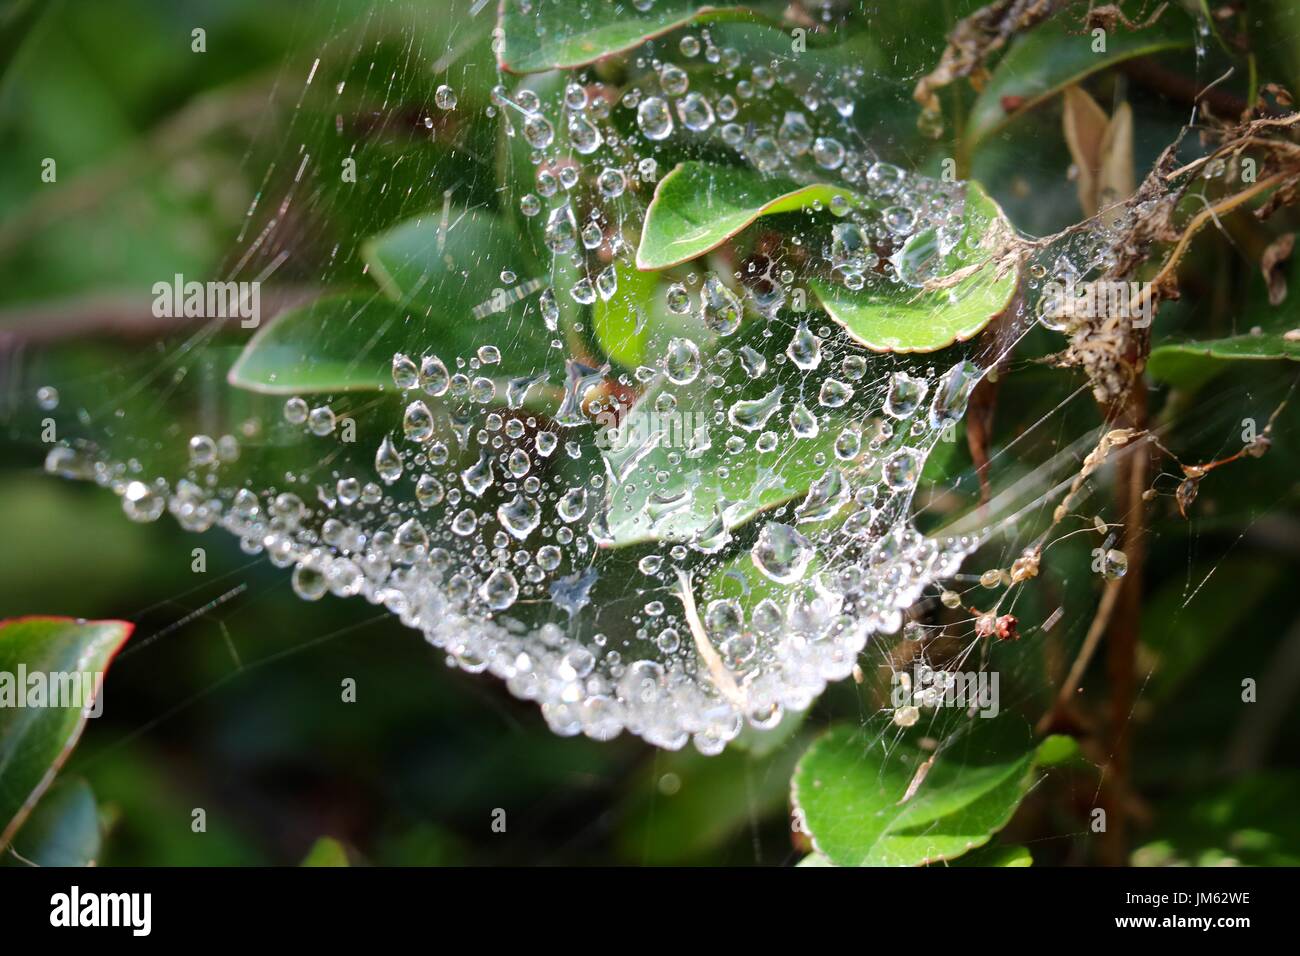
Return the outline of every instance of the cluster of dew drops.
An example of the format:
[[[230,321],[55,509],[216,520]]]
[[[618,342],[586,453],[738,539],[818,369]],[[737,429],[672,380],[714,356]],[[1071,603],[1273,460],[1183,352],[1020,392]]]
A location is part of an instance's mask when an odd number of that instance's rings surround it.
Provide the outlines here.
[[[490,111],[531,149],[530,185],[517,201],[525,222],[540,217],[545,247],[577,266],[571,283],[536,283],[528,317],[552,333],[560,329],[563,296],[582,306],[614,299],[667,145],[683,141],[727,150],[758,174],[840,183],[871,198],[869,206],[830,202],[831,226],[790,237],[799,266],[781,264],[785,249],[750,260],[749,274],[687,271],[667,282],[665,307],[700,332],[674,336],[625,374],[555,354],[554,366],[510,375],[508,336],[464,356],[401,353],[391,356],[392,385],[402,396],[401,416],[361,463],[340,456],[311,501],[292,491],[223,484],[220,472],[242,456],[235,435],[191,437],[189,473],[175,482],[145,477],[140,463],[114,461],[88,442],[60,444],[46,458],[49,472],[96,481],[118,493],[129,519],[152,522],[168,511],[189,531],[219,526],[237,535],[244,549],[289,568],[299,597],[358,596],[387,607],[466,670],[493,672],[518,696],[537,701],[554,731],[607,739],[627,729],[660,746],[718,752],[748,723],[764,728],[811,704],[827,682],[847,677],[870,635],[898,631],[905,611],[932,583],[954,573],[975,541],[926,539],[908,521],[910,501],[928,450],[960,415],[981,370],[966,358],[906,366],[862,350],[822,314],[789,308],[796,283],[812,270],[851,290],[925,281],[898,253],[918,228],[932,229],[941,252],[967,240],[957,188],[908,173],[848,144],[855,77],[831,76],[793,89],[804,108],[767,119],[751,106],[788,81],[779,62],[751,66],[703,32],[681,36],[673,60],[637,52],[630,61],[645,77],[618,94],[579,75],[550,103],[527,87],[494,89]],[[666,456],[655,454],[661,436],[643,435],[615,462],[596,441],[611,379],[627,392],[649,394],[661,416],[686,407],[703,415],[706,429]],[[705,521],[688,523],[699,488],[672,481],[721,449],[726,455],[700,482],[726,482],[733,462],[757,455],[754,488],[718,490]],[[284,401],[277,426],[300,429],[305,439],[337,437],[340,419],[330,402]],[[750,497],[778,484],[791,460],[817,473],[805,493],[756,509]],[[707,63],[726,92],[691,89],[690,61]],[[617,545],[619,528],[640,530],[646,544],[628,560]],[[762,350],[739,333],[748,315],[762,325]],[[441,110],[459,109],[455,91],[443,84],[433,98]],[[493,335],[491,317],[463,317]],[[723,595],[718,581],[729,579],[745,593]],[[501,263],[501,279],[517,280],[513,263]]]

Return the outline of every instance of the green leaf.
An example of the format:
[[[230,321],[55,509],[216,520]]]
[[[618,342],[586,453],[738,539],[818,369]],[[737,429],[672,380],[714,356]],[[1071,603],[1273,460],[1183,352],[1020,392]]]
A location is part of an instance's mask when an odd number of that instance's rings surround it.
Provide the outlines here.
[[[312,846],[300,864],[301,867],[346,867],[350,865],[345,847],[337,840],[330,837],[321,837]]]
[[[993,245],[1011,229],[1000,207],[973,181],[967,187],[962,238],[936,267],[935,278],[950,276],[960,269],[973,269],[950,288],[924,290],[897,283],[852,291],[840,283],[818,280],[809,283],[824,309],[857,341],[873,351],[909,353],[935,351],[971,338],[1011,304],[1021,279],[1017,266],[1000,275],[993,259]],[[931,251],[929,231],[916,234],[900,252],[900,262],[925,260]]]
[[[501,68],[514,73],[532,73],[555,68],[568,68],[589,64],[602,57],[632,49],[644,42],[694,21],[757,20],[763,19],[748,9],[737,7],[717,7],[694,0],[658,0],[643,11],[630,3],[599,2],[585,5],[579,13],[568,0],[535,0],[530,4],[522,4],[517,0],[503,0],[500,6],[501,43],[498,58]]]
[[[664,314],[662,291],[655,275],[626,267],[621,261],[615,264],[618,281],[617,291],[610,300],[598,299],[593,308],[593,326],[596,337],[605,355],[629,369],[634,369],[644,362],[649,338],[648,313],[652,310]]]
[[[801,809],[816,848],[838,866],[919,865],[953,858],[982,845],[1008,822],[1031,784],[1033,755],[1027,727],[1014,718],[973,720],[964,735],[950,740],[939,754],[918,748],[923,728],[915,728],[898,741],[891,726],[880,736],[858,726],[837,726],[813,744],[801,759],[793,777],[793,802]],[[931,755],[935,757],[918,786],[915,779]]]
[[[762,512],[806,494],[811,483],[826,473],[825,461],[834,459],[834,445],[841,427],[825,425],[814,438],[786,440],[771,452],[761,453],[752,448],[733,456],[719,443],[713,443],[714,427],[709,406],[692,386],[676,387],[662,377],[650,386],[623,419],[620,428],[627,442],[604,452],[610,474],[625,475],[613,489],[608,516],[613,548],[654,541],[692,540],[723,515],[727,529],[738,528]],[[679,411],[664,417],[655,412],[655,400],[666,392],[675,395]],[[781,407],[773,417],[788,415],[798,387],[785,386]],[[686,494],[685,506],[657,511],[652,495],[660,501],[673,501]],[[649,478],[663,471],[670,475],[662,484]],[[709,441],[695,443],[702,427]]]
[[[1226,369],[1225,362],[1279,360],[1300,361],[1300,342],[1289,342],[1284,339],[1282,331],[1257,335],[1248,334],[1215,340],[1161,345],[1151,351],[1147,364],[1147,371],[1155,379],[1175,387],[1194,389]]]
[[[79,700],[65,701],[66,706],[33,706],[31,698],[24,696],[28,706],[17,707],[17,678],[20,668],[28,675],[28,691],[34,688],[30,677],[39,674],[49,676],[80,674],[96,681],[94,693],[100,693],[98,683],[113,656],[130,635],[132,624],[116,621],[85,622],[66,618],[29,617],[0,622],[0,676],[0,739],[0,848],[6,847],[51,782],[79,738],[87,718]]]
[[[11,852],[6,855],[5,864],[69,867],[91,866],[97,864],[102,844],[102,833],[97,804],[89,784],[78,777],[57,780],[41,798],[12,841]]]
[[[376,294],[328,296],[283,313],[257,331],[247,344],[227,376],[231,385],[262,393],[283,395],[382,389],[392,385],[391,366],[392,355],[414,340],[409,317]]]
[[[1032,866],[1032,856],[1027,848],[1021,846],[988,844],[963,855],[950,865],[961,867],[980,867],[1015,868]]]
[[[1081,20],[1065,11],[1017,38],[997,65],[988,83],[980,93],[972,109],[966,134],[969,149],[998,132],[1013,119],[1089,76],[1127,60],[1170,50],[1191,48],[1196,40],[1196,27],[1181,11],[1171,7],[1150,27],[1134,31],[1122,26],[1105,34],[1105,52],[1094,52],[1094,36],[1081,28]]]
[[[618,285],[617,291],[608,301],[598,298],[592,308],[592,326],[596,341],[605,355],[631,371],[645,364],[649,358],[663,353],[672,337],[690,337],[704,354],[711,353],[718,338],[702,326],[697,317],[689,312],[678,316],[668,309],[666,299],[668,285],[659,274],[640,271],[621,258],[615,262]]]
[[[415,357],[434,352],[451,368],[455,357],[472,358],[478,346],[500,332],[506,361],[492,372],[505,377],[534,373],[550,365],[550,335],[540,317],[536,301],[540,285],[527,275],[507,289],[499,277],[504,263],[518,263],[519,244],[510,225],[490,212],[450,207],[404,223],[365,242],[362,251],[370,272],[383,294],[356,292],[327,296],[277,316],[250,339],[228,376],[230,384],[267,394],[302,394],[391,388],[392,354],[403,351]]]
[[[801,185],[783,177],[765,177],[749,169],[690,161],[681,163],[660,181],[647,211],[637,255],[637,268],[654,271],[687,262],[721,245],[762,216],[803,210],[817,204],[826,209],[834,197],[841,196],[854,206],[861,204],[858,196],[846,189],[825,184]]]
[[[408,221],[365,241],[361,250],[371,276],[388,297],[402,306],[430,315],[429,308],[457,323],[470,323],[475,308],[490,309],[492,291],[503,286],[499,273],[507,263],[517,268],[519,243],[511,227],[495,214],[484,210],[447,207]]]

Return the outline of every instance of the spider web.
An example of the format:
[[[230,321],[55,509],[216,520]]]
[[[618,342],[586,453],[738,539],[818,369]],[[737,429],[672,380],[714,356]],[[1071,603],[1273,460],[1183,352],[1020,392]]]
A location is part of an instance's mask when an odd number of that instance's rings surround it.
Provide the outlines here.
[[[1094,273],[1107,257],[1106,231],[1042,248],[1025,267],[1033,278],[991,335],[918,356],[868,350],[807,296],[811,279],[908,299],[950,270],[910,276],[898,252],[927,231],[945,251],[976,248],[989,221],[968,218],[969,192],[935,173],[945,149],[915,135],[915,51],[904,38],[876,37],[852,58],[777,50],[757,27],[688,24],[625,54],[619,73],[598,65],[522,78],[496,71],[491,6],[466,0],[431,29],[425,4],[371,3],[359,17],[317,9],[297,28],[326,37],[312,56],[283,64],[243,171],[255,188],[221,280],[259,283],[268,369],[250,369],[239,322],[202,319],[117,366],[49,385],[35,414],[57,414],[61,442],[46,458],[47,471],[94,481],[120,496],[128,518],[151,522],[169,513],[189,530],[228,529],[248,554],[285,568],[301,598],[346,597],[383,606],[469,672],[489,672],[538,705],[553,731],[607,739],[628,730],[659,746],[718,753],[746,727],[771,728],[862,667],[892,674],[914,663],[985,670],[995,649],[1014,689],[1004,708],[1041,691],[1045,678],[1028,656],[991,648],[989,622],[1017,610],[1025,589],[997,575],[1030,547],[1050,551],[1063,530],[1043,531],[1099,432],[1078,414],[1082,391],[1057,392],[1028,429],[993,454],[987,503],[956,441],[968,399],[992,369],[1005,378],[1033,368],[1012,351],[1034,328],[1040,278],[1049,272]],[[634,260],[653,190],[683,160],[735,165],[763,181],[830,182],[870,198],[869,209],[817,207],[777,216],[646,287]],[[821,16],[830,41],[859,36],[830,4]],[[885,736],[921,716],[887,703]],[[1029,175],[1062,178],[1051,157],[1022,160]],[[923,716],[942,737],[962,728],[938,709]],[[1081,638],[1086,615],[1060,625]]]

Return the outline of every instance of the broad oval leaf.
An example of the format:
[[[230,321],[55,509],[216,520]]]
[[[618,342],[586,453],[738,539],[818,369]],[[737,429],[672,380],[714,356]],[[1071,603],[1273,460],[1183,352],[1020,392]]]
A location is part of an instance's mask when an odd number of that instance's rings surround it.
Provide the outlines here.
[[[1020,283],[1020,266],[1013,265],[1002,271],[994,256],[998,242],[1010,235],[1011,228],[999,206],[974,182],[967,185],[963,233],[936,271],[936,279],[957,275],[959,270],[968,270],[948,288],[925,289],[897,283],[854,291],[837,282],[818,280],[809,283],[825,311],[859,343],[874,351],[907,353],[932,352],[971,338],[1011,305]],[[910,260],[927,258],[928,232],[917,233],[900,252],[897,262],[906,268]]]
[[[81,735],[87,715],[83,708],[93,702],[85,699],[68,700],[72,685],[60,679],[60,675],[77,675],[82,694],[99,695],[102,678],[112,658],[132,632],[133,624],[117,621],[86,622],[68,618],[29,617],[0,622],[0,718],[0,848],[7,846],[50,783]],[[32,674],[58,684],[60,706],[34,704],[30,695]],[[18,686],[20,668],[28,677],[27,686]],[[23,706],[19,706],[18,694],[23,694]]]
[[[1009,821],[1031,783],[1033,755],[1027,727],[1015,718],[974,719],[966,734],[949,742],[937,756],[916,746],[923,734],[916,727],[897,741],[891,731],[880,736],[858,726],[837,726],[815,742],[802,757],[793,777],[793,801],[810,831],[815,849],[839,866],[918,865],[954,858],[984,844]]]
[[[659,0],[643,10],[629,3],[598,2],[584,5],[580,13],[569,0],[534,0],[530,4],[517,0],[503,0],[500,5],[498,62],[502,69],[516,73],[531,73],[556,68],[569,68],[590,64],[601,57],[633,49],[646,41],[697,20],[755,20],[764,19],[745,7],[721,7],[690,0]]]
[[[687,262],[714,249],[764,215],[798,211],[819,204],[825,209],[836,196],[856,206],[861,200],[850,190],[826,184],[800,184],[783,177],[766,177],[746,168],[722,166],[689,160],[678,165],[662,179],[647,210],[637,255],[638,269],[657,270]]]
[[[1093,49],[1099,41],[1065,11],[1015,39],[971,109],[966,135],[969,150],[1015,118],[1089,76],[1127,60],[1175,49],[1190,48],[1196,41],[1196,25],[1178,9],[1172,6],[1153,25],[1135,31],[1122,27],[1104,34],[1104,49]]]
[[[229,374],[231,384],[269,394],[302,394],[390,388],[392,354],[404,351],[417,357],[432,349],[450,366],[455,357],[469,358],[495,331],[510,339],[509,367],[495,370],[505,377],[535,373],[548,365],[550,337],[534,304],[545,282],[541,278],[524,276],[508,288],[500,281],[500,263],[512,260],[518,245],[509,226],[492,213],[451,207],[401,224],[365,242],[363,254],[382,294],[359,292],[327,296],[279,315],[253,335]]]
[[[483,291],[503,286],[499,275],[502,262],[517,262],[520,245],[512,226],[492,212],[449,206],[402,223],[365,241],[361,250],[370,274],[388,298],[411,309],[434,309],[431,319],[464,322],[476,311],[482,316],[497,311],[491,299],[483,299]]]
[[[228,375],[230,384],[260,393],[285,395],[382,389],[391,385],[391,355],[412,341],[408,316],[376,293],[328,296],[284,312],[257,331],[244,348]]]
[[[329,296],[284,313],[253,335],[227,376],[230,384],[263,394],[296,395],[393,389],[392,361],[395,351],[410,354],[417,362],[422,354],[437,354],[450,369],[456,357],[471,358],[483,340],[480,328],[469,319],[440,326],[416,321],[409,312],[374,294]],[[545,330],[517,331],[520,321],[511,323],[511,345],[502,364],[486,367],[500,395],[504,395],[509,378],[537,373],[547,367]],[[563,391],[558,383],[539,382],[527,391],[524,406],[538,410],[559,404]]]
[[[1300,341],[1288,341],[1280,331],[1258,335],[1246,334],[1221,339],[1160,345],[1151,351],[1146,368],[1149,374],[1157,380],[1173,386],[1189,388],[1198,386],[1227,368],[1228,362],[1280,360],[1300,361]]]

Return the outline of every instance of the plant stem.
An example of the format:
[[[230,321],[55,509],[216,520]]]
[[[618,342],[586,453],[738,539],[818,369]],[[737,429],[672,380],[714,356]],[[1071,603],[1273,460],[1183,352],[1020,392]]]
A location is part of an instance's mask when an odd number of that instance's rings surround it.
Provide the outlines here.
[[[1101,845],[1101,861],[1107,865],[1123,866],[1128,860],[1128,813],[1130,801],[1130,760],[1131,736],[1128,732],[1133,710],[1136,686],[1135,671],[1141,617],[1144,571],[1146,520],[1143,492],[1146,486],[1151,452],[1145,445],[1117,461],[1116,504],[1124,529],[1123,546],[1127,559],[1127,571],[1121,582],[1107,637],[1107,675],[1111,693],[1108,726],[1108,751],[1110,755],[1102,796],[1106,812],[1106,829]],[[1119,417],[1121,427],[1145,429],[1147,421],[1147,392],[1144,380],[1135,381]]]

